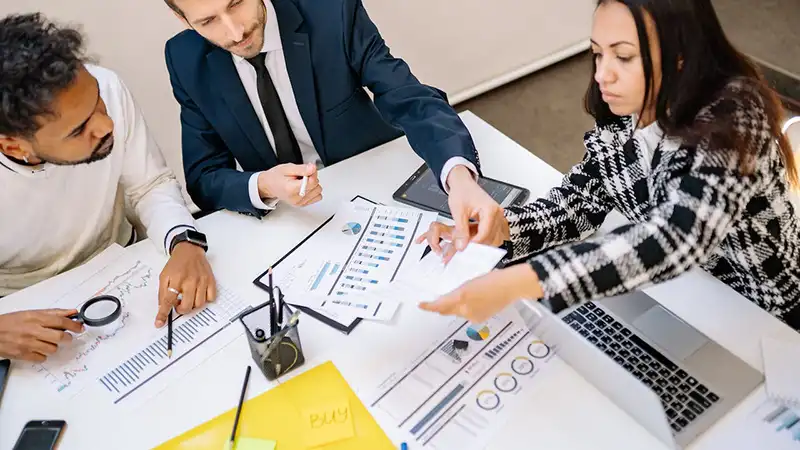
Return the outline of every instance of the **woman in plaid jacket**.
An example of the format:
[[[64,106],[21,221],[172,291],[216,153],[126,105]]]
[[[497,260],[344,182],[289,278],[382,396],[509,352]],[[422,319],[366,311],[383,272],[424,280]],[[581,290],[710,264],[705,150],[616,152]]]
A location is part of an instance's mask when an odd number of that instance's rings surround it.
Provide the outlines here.
[[[509,246],[509,261],[527,258],[527,263],[512,266],[476,279],[432,303],[422,303],[421,308],[481,322],[520,298],[540,299],[556,312],[577,303],[619,294],[671,279],[699,265],[764,309],[800,331],[800,223],[789,199],[790,186],[798,181],[790,145],[780,131],[781,106],[751,61],[732,47],[723,32],[710,0],[601,0],[595,13],[592,34],[595,72],[586,96],[586,109],[596,120],[596,127],[585,135],[586,157],[565,176],[561,185],[531,204],[505,210],[505,221],[478,235],[478,226],[470,230],[472,241]],[[438,238],[452,239],[463,248],[467,233],[436,223],[425,236],[435,251],[442,252]],[[618,209],[631,223],[601,236],[592,236],[612,209]]]

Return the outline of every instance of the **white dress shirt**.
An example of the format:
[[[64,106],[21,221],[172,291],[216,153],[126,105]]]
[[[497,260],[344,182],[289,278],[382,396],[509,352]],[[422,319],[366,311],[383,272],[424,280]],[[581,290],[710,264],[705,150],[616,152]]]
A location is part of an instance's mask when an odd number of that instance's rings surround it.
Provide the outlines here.
[[[319,168],[324,166],[300,114],[289,76],[284,55],[277,17],[272,1],[264,0],[267,11],[263,46],[260,53],[265,53],[265,64],[279,97],[292,131],[298,143],[304,163],[313,163]],[[234,64],[248,97],[273,149],[275,149],[275,142],[258,94],[257,75],[254,67],[246,59],[232,54]],[[265,203],[258,193],[258,173],[251,175],[249,182],[249,196],[254,207],[264,210],[274,209],[277,201],[272,200]],[[477,170],[473,164],[464,158],[455,157],[449,159],[443,167],[441,178],[442,184],[447,191],[446,179],[452,169],[459,165],[465,165],[475,177]]]
[[[5,211],[0,216],[0,228],[3,234],[0,244],[0,296],[7,295],[82,264],[114,243],[126,245],[132,237],[132,226],[125,216],[130,216],[145,227],[150,240],[166,253],[173,236],[189,228],[194,228],[194,221],[184,202],[179,185],[172,171],[168,169],[159,148],[148,131],[142,115],[130,93],[116,74],[104,68],[87,65],[87,70],[97,79],[101,97],[113,122],[114,144],[110,155],[101,161],[73,166],[60,166],[46,163],[36,166],[19,165],[0,152],[0,203]]]

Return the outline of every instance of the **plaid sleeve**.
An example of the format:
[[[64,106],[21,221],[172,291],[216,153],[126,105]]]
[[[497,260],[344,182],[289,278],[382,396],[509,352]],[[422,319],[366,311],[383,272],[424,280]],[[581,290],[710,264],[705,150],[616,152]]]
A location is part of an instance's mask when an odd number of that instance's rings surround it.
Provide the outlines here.
[[[596,231],[602,224],[610,210],[612,203],[602,185],[600,165],[592,150],[587,149],[583,161],[575,166],[564,176],[561,185],[550,190],[546,197],[541,198],[527,205],[507,208],[505,214],[510,228],[511,246],[506,260],[513,261],[554,246],[582,239]]]
[[[706,261],[744,211],[750,199],[775,177],[764,154],[772,148],[770,128],[762,104],[729,99],[705,109],[705,114],[721,113],[733,120],[742,145],[754,156],[752,170],[746,175],[741,172],[738,149],[715,147],[719,150],[710,150],[708,138],[695,147],[682,147],[674,157],[681,159],[664,189],[667,197],[654,207],[648,221],[622,226],[605,235],[553,249],[528,260],[539,277],[544,293],[543,299],[555,312],[577,303],[620,294],[647,284],[666,281]]]

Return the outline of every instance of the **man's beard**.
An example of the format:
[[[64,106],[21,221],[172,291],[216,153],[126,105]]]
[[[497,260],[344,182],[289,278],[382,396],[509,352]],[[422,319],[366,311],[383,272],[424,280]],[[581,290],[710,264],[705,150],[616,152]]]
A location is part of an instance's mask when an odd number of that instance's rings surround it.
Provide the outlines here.
[[[260,12],[258,19],[251,29],[244,33],[242,39],[238,42],[230,42],[223,45],[218,44],[224,49],[232,53],[238,44],[259,33],[263,31],[266,24],[267,16],[267,10],[266,5],[264,5]],[[262,42],[261,46],[255,46],[255,41],[252,45],[256,47],[254,55],[238,55],[247,58],[256,56],[260,51],[263,44],[263,40],[266,36],[262,36]]]
[[[90,156],[82,160],[76,161],[63,161],[47,158],[37,155],[38,158],[47,163],[60,166],[74,166],[93,163],[104,159],[110,155],[113,148],[114,142],[113,134],[111,132],[100,141]]]
[[[244,58],[248,58],[257,55],[261,48],[261,46],[256,47],[256,43],[254,41],[250,46],[256,49],[254,51],[253,49],[254,55],[242,55],[235,52],[238,44],[245,41],[251,37],[256,35],[259,31],[259,26],[261,25],[256,24],[253,28],[244,34],[242,40],[238,42],[231,42],[223,46],[224,49],[230,52],[238,55]],[[263,41],[262,44],[263,47]]]

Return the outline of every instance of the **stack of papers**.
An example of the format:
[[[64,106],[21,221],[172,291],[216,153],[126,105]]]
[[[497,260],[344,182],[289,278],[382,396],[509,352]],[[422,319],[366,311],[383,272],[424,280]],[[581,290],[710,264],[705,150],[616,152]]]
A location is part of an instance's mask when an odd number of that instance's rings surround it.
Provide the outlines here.
[[[505,254],[505,250],[474,244],[458,254],[445,266],[433,251],[423,258],[426,243],[416,245],[415,240],[424,233],[437,218],[437,214],[404,208],[399,208],[360,203],[347,203],[318,233],[322,239],[315,255],[305,255],[292,264],[292,269],[278,281],[286,296],[288,302],[340,317],[356,317],[371,320],[390,321],[401,303],[429,301],[456,288],[465,282],[492,270]]]
[[[762,341],[762,351],[766,379],[765,383],[767,392],[771,399],[779,403],[800,408],[800,361],[800,345],[795,341],[789,341],[765,336]],[[798,440],[800,440],[800,428],[798,428]]]
[[[407,302],[415,305],[424,301],[432,301],[439,297],[452,291],[471,279],[485,274],[493,269],[505,254],[504,250],[471,243],[464,251],[457,253],[446,266],[439,256],[432,252],[420,261],[410,266],[404,274],[393,281],[361,294],[353,294],[336,303],[328,302],[325,307],[336,312],[354,308],[364,312],[359,317],[376,320],[391,320],[401,303]]]

